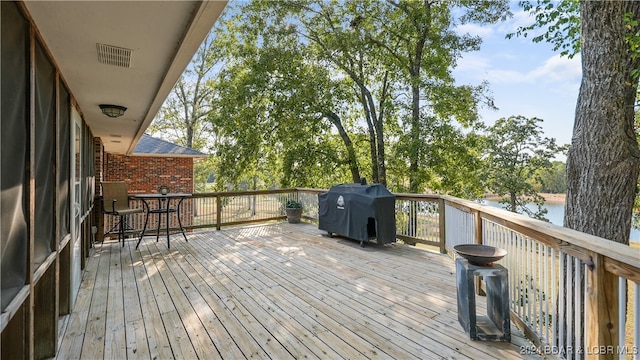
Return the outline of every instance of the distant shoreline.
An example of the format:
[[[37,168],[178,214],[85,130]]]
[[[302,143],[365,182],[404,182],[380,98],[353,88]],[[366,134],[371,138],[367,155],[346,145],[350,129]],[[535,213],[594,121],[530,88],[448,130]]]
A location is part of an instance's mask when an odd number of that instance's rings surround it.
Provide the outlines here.
[[[566,194],[557,194],[544,193],[539,194],[545,198],[545,203],[544,207],[548,209],[549,212],[546,216],[551,222],[557,225],[562,226],[564,214],[564,207]],[[634,246],[640,248],[640,229],[631,228],[630,243]],[[488,201],[496,202],[502,197],[492,194],[487,194],[484,199]],[[501,208],[503,206],[496,206]]]
[[[538,194],[545,198],[545,203],[550,204],[565,204],[566,194],[562,193],[563,194],[541,193]],[[496,201],[500,199],[501,197],[496,195],[490,194],[484,196],[486,200]]]

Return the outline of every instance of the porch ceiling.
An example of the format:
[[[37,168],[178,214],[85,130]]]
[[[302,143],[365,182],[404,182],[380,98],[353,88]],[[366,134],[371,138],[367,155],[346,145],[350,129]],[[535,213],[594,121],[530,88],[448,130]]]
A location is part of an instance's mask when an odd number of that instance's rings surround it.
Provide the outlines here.
[[[94,135],[102,138],[107,152],[131,154],[137,142],[151,122],[174,85],[223,10],[228,1],[26,1],[25,5],[71,92],[79,105],[79,109]],[[105,64],[98,61],[97,44],[104,44],[132,50],[130,68]],[[128,107],[123,117],[113,119],[102,114],[98,104],[114,104]]]

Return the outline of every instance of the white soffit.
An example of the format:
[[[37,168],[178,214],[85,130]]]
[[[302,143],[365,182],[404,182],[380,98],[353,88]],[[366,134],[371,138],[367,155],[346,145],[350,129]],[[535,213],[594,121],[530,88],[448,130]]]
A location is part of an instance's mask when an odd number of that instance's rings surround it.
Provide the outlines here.
[[[106,151],[116,153],[132,153],[137,141],[148,127],[164,101],[226,5],[226,1],[26,1],[25,5],[54,60],[94,135],[103,139]],[[118,118],[108,118],[100,112],[99,104],[113,104],[128,108],[123,116]]]

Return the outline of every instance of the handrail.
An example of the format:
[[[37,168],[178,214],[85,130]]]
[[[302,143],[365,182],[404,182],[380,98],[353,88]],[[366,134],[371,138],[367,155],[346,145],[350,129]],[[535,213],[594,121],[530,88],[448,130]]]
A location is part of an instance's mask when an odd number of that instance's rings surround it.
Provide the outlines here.
[[[604,254],[611,272],[640,283],[640,255],[629,251],[629,246],[532,218],[526,216],[490,206],[480,204],[476,202],[445,195],[396,193],[396,198],[400,200],[423,201],[436,202],[443,199],[445,204],[469,213],[478,213],[483,219],[487,219],[531,237],[540,242],[558,249],[587,263],[592,262],[591,253]],[[193,193],[192,199],[224,197],[235,197],[261,195],[303,193],[317,194],[328,191],[324,189],[302,188],[287,188],[289,189],[256,190],[224,192]]]
[[[236,196],[259,195],[273,194],[284,193],[289,193],[293,191],[297,191],[297,189],[273,189],[271,190],[248,190],[244,191],[222,192],[195,193],[191,194],[193,198],[200,197],[212,197],[219,196],[228,197]]]
[[[592,260],[592,253],[602,254],[607,260],[608,271],[640,283],[640,254],[629,251],[629,246],[532,218],[490,206],[479,204],[475,202],[446,195],[428,194],[413,194],[399,193],[395,196],[400,200],[425,201],[436,202],[443,199],[445,204],[470,213],[478,213],[483,219],[487,219],[531,237],[540,242],[553,247],[579,259],[589,264]],[[327,191],[323,189],[301,188],[291,188],[287,189],[258,190],[223,192],[193,193],[192,199],[209,198],[280,194],[305,193],[321,193]]]
[[[443,195],[445,204],[461,212],[473,214],[476,219],[473,226],[477,242],[504,245],[515,251],[507,266],[513,269],[510,280],[512,292],[512,317],[515,321],[536,344],[535,351],[543,355],[555,355],[568,358],[611,358],[633,354],[637,356],[640,343],[640,304],[639,297],[627,300],[627,280],[633,282],[636,295],[640,288],[640,251],[629,246],[500,209],[475,203],[470,201]],[[635,309],[635,319],[628,319],[627,302]]]
[[[547,222],[497,208],[445,195],[440,195],[449,204],[461,205],[469,209],[477,211],[485,218],[518,231],[539,241],[580,259],[588,264],[593,261],[591,253],[603,254],[613,264],[628,265],[635,269],[636,274],[626,274],[616,269],[610,270],[620,276],[630,276],[627,278],[640,283],[640,250],[634,255],[629,246]]]

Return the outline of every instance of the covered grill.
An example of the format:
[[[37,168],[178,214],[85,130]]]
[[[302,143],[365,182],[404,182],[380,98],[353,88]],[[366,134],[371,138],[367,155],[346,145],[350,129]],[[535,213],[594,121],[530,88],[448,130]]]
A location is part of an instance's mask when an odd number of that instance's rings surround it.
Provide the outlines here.
[[[379,245],[396,241],[395,208],[395,196],[391,193],[381,184],[343,184],[335,185],[327,192],[318,195],[319,207],[319,229],[327,231],[330,235],[336,234],[360,241],[360,245],[364,246],[365,242],[374,237]]]

